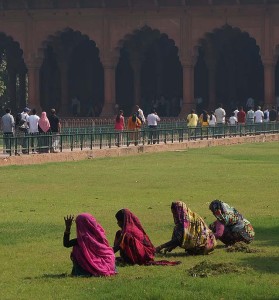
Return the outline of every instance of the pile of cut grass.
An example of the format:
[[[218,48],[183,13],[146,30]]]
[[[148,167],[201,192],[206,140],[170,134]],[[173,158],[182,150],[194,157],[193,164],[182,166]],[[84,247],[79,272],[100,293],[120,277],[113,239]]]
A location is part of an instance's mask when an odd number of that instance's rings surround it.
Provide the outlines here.
[[[204,277],[215,276],[225,274],[236,273],[241,274],[245,273],[250,270],[250,268],[237,265],[233,263],[212,263],[211,261],[205,260],[204,260],[193,267],[189,269],[188,274],[193,277]]]

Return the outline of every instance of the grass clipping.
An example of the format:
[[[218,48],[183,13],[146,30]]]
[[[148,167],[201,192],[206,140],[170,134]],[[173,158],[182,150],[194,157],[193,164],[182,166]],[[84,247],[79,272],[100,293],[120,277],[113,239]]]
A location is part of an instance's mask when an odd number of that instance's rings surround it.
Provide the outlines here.
[[[225,274],[236,273],[241,274],[246,272],[250,268],[246,267],[241,267],[236,265],[232,263],[213,263],[209,261],[203,261],[191,268],[190,268],[188,272],[190,276],[195,277],[207,277],[220,275]]]
[[[237,252],[252,253],[261,252],[257,249],[255,249],[248,247],[250,246],[243,242],[238,242],[233,245],[227,247],[226,250],[228,252]]]

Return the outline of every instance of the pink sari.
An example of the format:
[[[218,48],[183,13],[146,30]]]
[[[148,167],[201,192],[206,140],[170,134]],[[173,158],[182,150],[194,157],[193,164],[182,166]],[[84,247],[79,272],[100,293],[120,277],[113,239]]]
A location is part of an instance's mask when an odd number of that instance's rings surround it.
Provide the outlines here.
[[[74,261],[76,261],[79,266],[94,276],[108,276],[116,274],[115,269],[115,258],[113,250],[110,246],[106,238],[104,229],[96,221],[92,215],[84,213],[77,216],[76,220],[77,238],[78,245],[74,246],[71,256]]]

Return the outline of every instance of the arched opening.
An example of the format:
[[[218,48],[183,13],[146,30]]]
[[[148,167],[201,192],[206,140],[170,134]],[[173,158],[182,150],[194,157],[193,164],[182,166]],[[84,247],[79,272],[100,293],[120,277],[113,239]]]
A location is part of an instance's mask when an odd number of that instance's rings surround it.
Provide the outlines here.
[[[123,43],[120,52],[120,58],[117,66],[116,79],[116,103],[124,110],[126,115],[130,114],[133,110],[135,104],[139,104],[147,114],[153,108],[155,108],[160,116],[177,116],[180,111],[180,99],[183,93],[182,67],[178,55],[178,50],[173,40],[169,39],[166,34],[162,34],[157,30],[153,30],[147,26],[139,30],[135,31],[133,35],[129,35]]]
[[[44,52],[44,58],[43,63],[40,70],[40,95],[41,105],[44,111],[49,111],[50,109],[55,107],[58,111],[60,110],[61,88],[61,81],[60,77],[61,77],[60,71],[54,51],[53,47],[47,46]]]
[[[85,35],[71,29],[68,29],[50,38],[46,45],[44,53],[44,60],[40,72],[40,84],[41,104],[44,109],[49,109],[54,106],[60,114],[66,116],[99,116],[103,107],[104,99],[104,74],[103,67],[100,61],[99,52],[95,42],[91,40]]]
[[[25,107],[28,99],[27,84],[27,69],[23,59],[23,52],[20,48],[19,43],[15,42],[12,38],[3,33],[0,33],[0,107],[2,115],[6,109],[4,108],[10,107],[13,113],[20,112],[24,106]]]
[[[195,98],[204,97],[200,102],[202,105],[198,108],[208,109],[212,109],[216,108],[217,103],[222,103],[225,109],[229,112],[239,106],[246,107],[247,101],[250,98],[254,99],[254,105],[263,104],[264,98],[264,71],[258,47],[255,40],[246,33],[239,30],[228,25],[226,25],[221,28],[214,31],[213,33],[207,34],[206,38],[201,41],[199,55],[195,71]],[[207,74],[208,77],[206,85],[203,72]]]

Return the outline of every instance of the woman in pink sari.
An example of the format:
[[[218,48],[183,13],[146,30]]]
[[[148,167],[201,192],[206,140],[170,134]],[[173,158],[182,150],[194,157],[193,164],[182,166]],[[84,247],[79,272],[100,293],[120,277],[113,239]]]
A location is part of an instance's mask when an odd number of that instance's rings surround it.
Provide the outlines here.
[[[38,128],[40,135],[38,138],[39,148],[39,152],[42,153],[48,153],[51,146],[51,137],[49,136],[50,132],[50,123],[48,118],[47,117],[46,112],[42,112],[41,115],[40,119],[38,123]]]
[[[77,216],[75,221],[76,223],[76,228],[77,238],[70,240],[70,231],[74,216],[68,216],[64,217],[66,229],[65,228],[63,243],[64,247],[73,247],[71,255],[71,259],[73,262],[72,276],[110,276],[116,274],[115,267],[115,258],[113,250],[110,246],[106,238],[104,229],[97,222],[93,216],[87,213],[84,213]]]

